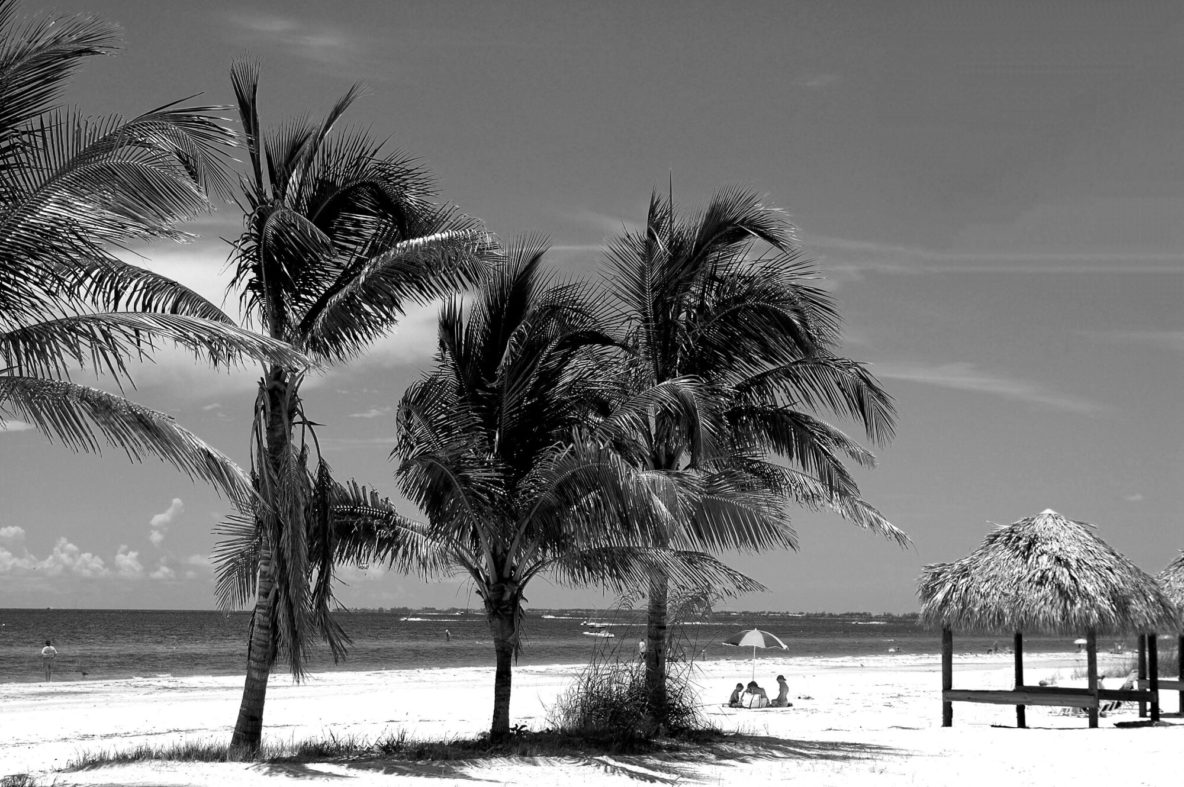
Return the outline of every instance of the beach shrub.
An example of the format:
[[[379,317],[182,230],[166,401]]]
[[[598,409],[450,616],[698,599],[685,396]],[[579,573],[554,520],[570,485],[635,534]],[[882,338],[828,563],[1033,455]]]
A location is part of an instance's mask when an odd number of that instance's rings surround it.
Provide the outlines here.
[[[712,590],[679,589],[670,596],[666,651],[668,663],[665,704],[662,713],[651,707],[651,693],[647,687],[644,654],[634,654],[630,646],[634,638],[627,635],[615,638],[612,645],[594,652],[589,664],[548,710],[548,721],[557,731],[590,740],[619,744],[649,740],[663,734],[677,735],[706,730],[707,725],[690,682],[697,656],[703,650],[697,636],[701,629],[696,625],[708,621],[718,597]],[[629,618],[635,607],[645,608],[645,597],[638,594],[626,594],[617,601],[613,618],[618,621]]]
[[[28,774],[10,774],[12,775],[0,776],[0,787],[37,787],[36,778]]]
[[[658,725],[653,722],[646,683],[644,664],[640,661],[613,661],[592,661],[575,679],[573,683],[548,710],[548,722],[559,732],[588,740],[618,745],[651,740],[661,734],[679,734],[705,729],[706,723],[698,708],[696,698],[687,680],[688,670],[672,670],[667,672],[667,700],[664,713]]]

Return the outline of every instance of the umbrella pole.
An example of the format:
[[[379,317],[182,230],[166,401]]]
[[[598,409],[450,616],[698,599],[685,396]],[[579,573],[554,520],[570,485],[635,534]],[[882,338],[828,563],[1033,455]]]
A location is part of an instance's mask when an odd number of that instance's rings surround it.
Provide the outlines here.
[[[753,648],[752,669],[752,680],[755,681],[755,665],[756,651],[756,647],[754,644]]]

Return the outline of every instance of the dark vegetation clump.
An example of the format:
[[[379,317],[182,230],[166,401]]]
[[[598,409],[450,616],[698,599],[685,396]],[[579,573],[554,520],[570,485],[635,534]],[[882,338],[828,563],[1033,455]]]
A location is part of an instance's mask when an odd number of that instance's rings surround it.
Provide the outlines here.
[[[696,654],[700,652],[700,642],[687,630],[710,618],[714,596],[704,592],[681,592],[671,596],[668,634],[667,705],[660,714],[649,706],[644,660],[629,647],[635,637],[617,638],[615,647],[595,652],[589,664],[549,709],[548,720],[554,731],[619,751],[640,748],[662,736],[692,738],[700,734],[716,734],[701,711],[697,694],[692,685]],[[625,597],[618,604],[617,617],[629,614],[637,598]]]

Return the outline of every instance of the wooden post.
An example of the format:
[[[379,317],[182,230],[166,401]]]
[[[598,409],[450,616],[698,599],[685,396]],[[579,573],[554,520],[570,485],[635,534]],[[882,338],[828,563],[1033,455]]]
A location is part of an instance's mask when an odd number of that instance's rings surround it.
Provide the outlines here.
[[[1022,633],[1017,631],[1014,635],[1014,658],[1015,690],[1021,690],[1024,686],[1023,663],[1023,642]],[[1017,728],[1026,728],[1026,713],[1024,704],[1016,704],[1016,712]]]
[[[1177,650],[1178,672],[1178,679],[1182,685],[1181,689],[1178,693],[1178,698],[1179,704],[1178,711],[1184,717],[1184,633],[1178,637]]]
[[[943,626],[942,635],[942,688],[943,692],[942,703],[942,727],[952,727],[953,715],[951,702],[945,699],[945,692],[953,688],[952,684],[953,674],[952,666],[953,650],[952,630]]]
[[[1153,723],[1160,721],[1160,710],[1158,698],[1159,685],[1158,680],[1158,654],[1157,635],[1154,631],[1147,634],[1147,653],[1149,689],[1151,693],[1150,704],[1150,719]]]
[[[1138,653],[1137,662],[1137,676],[1139,681],[1147,680],[1147,639],[1145,634],[1139,634],[1137,640]],[[1138,716],[1143,719],[1147,714],[1147,703],[1143,700],[1138,701]]]
[[[1097,644],[1096,631],[1092,628],[1087,631],[1087,670],[1088,690],[1093,695],[1094,703],[1088,710],[1089,728],[1097,728],[1099,716],[1098,695]]]

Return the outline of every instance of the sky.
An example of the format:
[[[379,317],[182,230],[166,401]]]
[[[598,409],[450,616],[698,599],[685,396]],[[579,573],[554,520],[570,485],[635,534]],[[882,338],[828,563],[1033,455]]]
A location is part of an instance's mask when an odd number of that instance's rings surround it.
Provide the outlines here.
[[[868,364],[897,401],[897,438],[876,450],[880,466],[856,474],[864,496],[913,539],[905,550],[826,514],[796,513],[800,551],[725,557],[770,590],[726,602],[732,610],[915,611],[917,578],[924,564],[963,557],[993,528],[1048,509],[1097,525],[1099,535],[1150,573],[1159,572],[1184,545],[1179,489],[1184,488],[1184,309],[1184,103],[1178,99],[1184,7],[1173,3],[886,2],[594,3],[273,2],[62,0],[53,6],[63,14],[91,13],[123,26],[123,52],[89,62],[73,81],[67,102],[90,114],[132,115],[199,92],[201,103],[231,103],[228,70],[235,57],[259,61],[264,124],[303,114],[319,117],[357,80],[367,88],[347,120],[419,159],[436,177],[441,195],[506,239],[529,231],[550,236],[552,265],[575,276],[595,275],[608,239],[643,222],[651,190],[672,187],[677,203],[693,211],[722,186],[743,184],[788,213],[845,317],[843,353]],[[78,456],[16,422],[0,433],[0,607],[215,608],[208,556],[227,503],[156,459],[133,465],[117,450]],[[431,360],[435,311],[424,307],[359,360],[306,382],[306,405],[334,470],[393,495],[393,405]],[[136,401],[164,411],[245,465],[257,370],[211,371],[173,353],[136,369]],[[224,302],[228,243],[242,225],[234,204],[186,226],[195,242],[138,248],[143,263]],[[339,597],[348,607],[480,606],[464,581],[426,582],[374,568],[343,570]],[[613,596],[536,581],[526,593],[531,607],[608,606]]]

